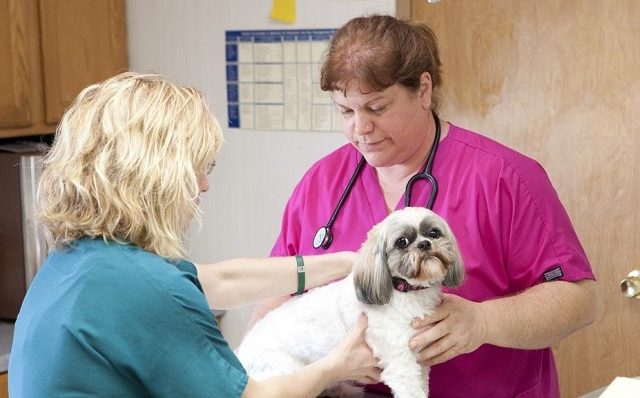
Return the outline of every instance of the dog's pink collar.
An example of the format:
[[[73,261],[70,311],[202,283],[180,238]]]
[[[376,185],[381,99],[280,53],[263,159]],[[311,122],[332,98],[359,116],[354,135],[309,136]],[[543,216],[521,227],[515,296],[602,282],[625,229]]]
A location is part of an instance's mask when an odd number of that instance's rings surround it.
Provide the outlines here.
[[[428,286],[416,286],[412,285],[408,282],[400,277],[394,277],[396,276],[392,277],[392,283],[395,290],[402,292],[406,292],[416,290],[420,290],[428,288]]]

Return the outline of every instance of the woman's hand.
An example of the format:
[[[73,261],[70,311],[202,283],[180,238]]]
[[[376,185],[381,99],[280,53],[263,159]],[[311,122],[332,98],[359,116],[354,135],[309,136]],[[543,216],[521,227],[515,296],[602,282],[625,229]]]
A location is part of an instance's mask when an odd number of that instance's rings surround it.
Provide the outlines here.
[[[418,332],[409,342],[411,349],[417,353],[418,362],[429,366],[445,362],[461,354],[472,352],[486,342],[486,321],[481,304],[466,300],[456,295],[445,294],[441,303],[431,315],[413,321],[412,325]]]
[[[354,381],[365,384],[371,384],[380,382],[380,375],[381,371],[378,367],[378,359],[374,357],[373,353],[365,341],[365,333],[368,322],[366,315],[362,314],[354,327],[349,333],[325,358],[330,364],[337,376],[336,380],[347,380]]]
[[[410,346],[417,354],[419,362],[428,365],[438,364],[449,360],[461,354],[474,351],[483,344],[519,349],[539,349],[551,347],[576,330],[594,322],[600,306],[596,282],[588,279],[576,282],[556,281],[538,284],[518,294],[477,303],[454,295],[445,294],[442,302],[430,316],[412,322],[412,326],[419,332],[410,341]]]
[[[242,398],[305,398],[318,396],[326,387],[331,386],[341,381],[349,380],[369,384],[379,382],[381,370],[377,368],[378,361],[373,355],[365,340],[365,333],[367,326],[367,316],[361,315],[355,326],[348,334],[327,356],[288,375],[278,376],[259,381],[250,378],[243,393]]]

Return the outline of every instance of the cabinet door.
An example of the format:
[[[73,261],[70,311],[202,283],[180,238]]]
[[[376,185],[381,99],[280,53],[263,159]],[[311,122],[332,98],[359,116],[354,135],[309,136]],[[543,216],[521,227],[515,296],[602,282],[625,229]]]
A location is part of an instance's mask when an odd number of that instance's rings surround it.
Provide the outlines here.
[[[78,93],[87,85],[101,81],[115,74],[126,70],[128,65],[126,39],[125,5],[124,0],[41,0],[40,5],[45,107],[45,123],[56,123]]]
[[[3,373],[1,374],[0,375],[0,398],[7,398],[8,396],[8,386],[7,373]]]
[[[30,33],[27,21],[36,19],[38,15],[27,15],[35,10],[27,6],[27,2],[20,0],[0,0],[0,54],[4,54],[0,59],[0,128],[17,127],[23,127],[31,125],[32,119],[30,97],[30,90],[34,80],[31,65],[32,59],[29,55],[31,46],[38,46],[30,41],[34,39]],[[12,56],[3,56],[10,53]]]

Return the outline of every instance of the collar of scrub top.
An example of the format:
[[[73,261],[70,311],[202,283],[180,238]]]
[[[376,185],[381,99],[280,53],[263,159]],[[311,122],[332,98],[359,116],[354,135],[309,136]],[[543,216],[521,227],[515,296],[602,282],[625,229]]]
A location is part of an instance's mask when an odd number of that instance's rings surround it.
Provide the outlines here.
[[[411,177],[406,186],[405,191],[405,207],[411,207],[411,194],[413,186],[418,180],[427,180],[431,186],[431,190],[428,201],[426,205],[426,209],[432,209],[438,193],[438,185],[436,180],[432,173],[432,168],[439,143],[441,134],[441,126],[439,118],[436,113],[432,110],[432,114],[435,122],[435,133],[433,142],[425,165],[422,171]],[[333,240],[333,236],[331,229],[343,205],[354,185],[366,162],[363,155],[358,163],[356,168],[340,198],[328,222],[319,228],[314,237],[313,243],[313,247],[317,249],[321,248],[325,250],[329,248]]]

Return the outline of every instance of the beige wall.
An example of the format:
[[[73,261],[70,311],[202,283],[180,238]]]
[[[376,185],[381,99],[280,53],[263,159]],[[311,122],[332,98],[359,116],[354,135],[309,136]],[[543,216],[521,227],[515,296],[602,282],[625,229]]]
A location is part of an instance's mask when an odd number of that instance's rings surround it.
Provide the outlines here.
[[[206,92],[222,125],[226,125],[226,102],[224,56],[224,30],[252,29],[336,28],[351,17],[373,12],[394,13],[396,3],[392,0],[329,1],[297,0],[297,24],[289,25],[269,20],[271,2],[263,0],[193,0],[187,1],[163,0],[127,0],[127,22],[131,69],[138,71],[150,71],[167,74],[185,83],[191,84]],[[193,234],[193,260],[210,262],[233,257],[267,256],[279,230],[282,210],[292,189],[307,167],[323,155],[345,142],[341,133],[250,131],[224,128],[226,141],[214,172],[210,178],[211,190],[202,198],[202,207],[205,212],[202,230]],[[251,309],[243,308],[225,313],[222,323],[222,331],[233,347],[239,342]]]

